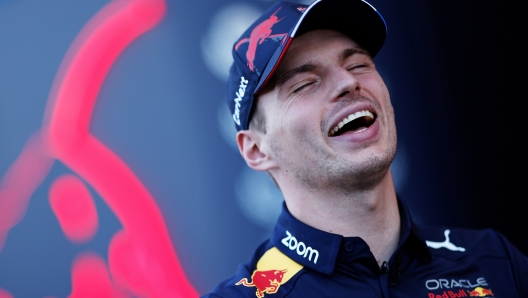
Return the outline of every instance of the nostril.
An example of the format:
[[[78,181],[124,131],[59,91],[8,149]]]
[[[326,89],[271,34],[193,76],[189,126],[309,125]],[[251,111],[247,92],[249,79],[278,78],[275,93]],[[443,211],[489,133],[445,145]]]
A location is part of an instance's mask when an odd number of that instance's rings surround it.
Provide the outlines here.
[[[345,91],[338,96],[339,97],[343,97],[350,93],[349,91]]]

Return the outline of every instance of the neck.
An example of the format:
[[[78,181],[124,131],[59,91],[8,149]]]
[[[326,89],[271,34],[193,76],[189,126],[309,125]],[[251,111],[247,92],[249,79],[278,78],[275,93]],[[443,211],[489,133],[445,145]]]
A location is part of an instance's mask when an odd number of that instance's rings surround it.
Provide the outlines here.
[[[384,261],[388,261],[397,246],[400,230],[400,219],[394,186],[391,174],[389,170],[378,186],[368,191],[360,191],[353,193],[346,193],[335,191],[314,191],[299,187],[287,188],[295,190],[295,192],[289,192],[282,189],[289,210],[293,216],[304,223],[320,230],[348,237],[361,237],[369,246],[374,256],[380,265]]]

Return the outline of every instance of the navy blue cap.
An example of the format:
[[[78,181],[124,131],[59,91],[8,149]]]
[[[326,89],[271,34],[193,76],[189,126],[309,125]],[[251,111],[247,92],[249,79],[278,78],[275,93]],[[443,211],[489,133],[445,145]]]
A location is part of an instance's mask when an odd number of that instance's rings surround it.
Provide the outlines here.
[[[349,36],[357,43],[369,52],[372,57],[376,55],[383,45],[386,35],[386,25],[384,19],[374,7],[365,1],[361,0],[317,0],[309,6],[290,2],[280,1],[270,8],[248,28],[235,44],[232,52],[234,60],[228,81],[228,93],[227,100],[237,131],[248,130],[254,97],[272,76],[294,37],[315,29],[330,29],[339,31]]]

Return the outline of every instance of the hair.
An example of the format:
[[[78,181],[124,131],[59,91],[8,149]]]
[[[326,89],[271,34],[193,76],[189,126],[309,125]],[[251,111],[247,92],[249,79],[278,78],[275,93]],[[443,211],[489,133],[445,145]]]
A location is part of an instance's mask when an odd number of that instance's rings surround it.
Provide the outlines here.
[[[261,89],[258,93],[254,95],[253,106],[250,115],[249,128],[259,132],[266,133],[266,118],[261,105],[260,100],[260,94],[264,93],[274,88],[276,84],[276,74],[274,74],[269,80]]]
[[[249,127],[250,130],[254,130],[259,132],[266,133],[266,118],[263,110],[260,106],[259,96],[255,94],[252,110],[250,114],[250,118]]]

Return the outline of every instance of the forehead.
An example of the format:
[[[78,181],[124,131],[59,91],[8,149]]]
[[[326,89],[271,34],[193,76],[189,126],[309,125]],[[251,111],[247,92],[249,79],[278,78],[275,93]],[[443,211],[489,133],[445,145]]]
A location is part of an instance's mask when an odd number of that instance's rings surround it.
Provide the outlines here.
[[[321,59],[335,59],[339,58],[339,53],[348,48],[355,49],[359,52],[367,54],[367,51],[362,48],[348,36],[337,31],[331,30],[314,30],[303,34],[294,38],[289,48],[279,66],[276,74],[279,74],[285,70],[303,63],[314,63]]]

